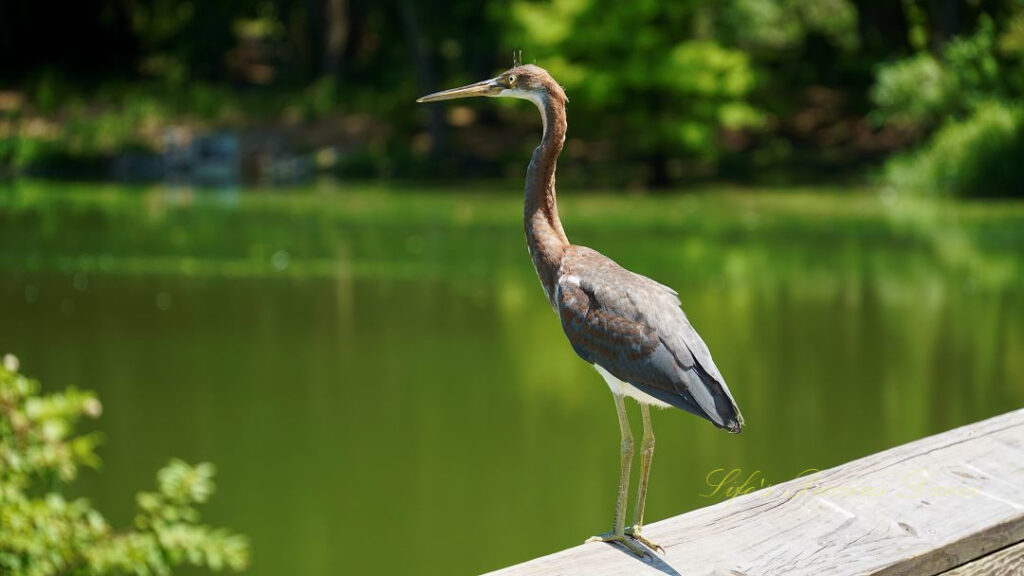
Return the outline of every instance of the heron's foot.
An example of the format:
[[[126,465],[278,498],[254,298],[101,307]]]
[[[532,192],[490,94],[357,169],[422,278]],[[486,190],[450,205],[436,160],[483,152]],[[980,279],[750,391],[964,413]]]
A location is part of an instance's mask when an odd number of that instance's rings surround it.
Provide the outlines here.
[[[651,556],[651,552],[637,544],[632,537],[622,534],[608,533],[603,535],[593,536],[587,539],[585,543],[597,542],[618,543],[620,544],[639,557]]]
[[[625,533],[633,539],[642,544],[651,550],[658,552],[664,555],[665,552],[663,547],[647,539],[641,534],[642,526],[638,524],[636,524],[631,527],[626,529]]]

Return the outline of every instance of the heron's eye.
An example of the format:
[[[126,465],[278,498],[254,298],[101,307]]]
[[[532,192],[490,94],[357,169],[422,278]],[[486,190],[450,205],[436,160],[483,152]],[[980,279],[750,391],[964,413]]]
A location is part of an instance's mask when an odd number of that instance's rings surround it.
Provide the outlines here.
[[[517,79],[515,75],[509,75],[507,79],[507,80],[509,87],[514,87]]]

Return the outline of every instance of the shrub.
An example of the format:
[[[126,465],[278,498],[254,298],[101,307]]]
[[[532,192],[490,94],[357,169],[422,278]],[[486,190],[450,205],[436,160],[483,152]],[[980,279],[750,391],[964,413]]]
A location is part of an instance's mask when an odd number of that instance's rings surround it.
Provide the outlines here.
[[[976,32],[971,35],[953,38],[943,49],[941,60],[926,52],[920,52],[910,57],[885,64],[878,68],[875,82],[870,91],[870,97],[875,109],[873,116],[881,122],[930,129],[948,116],[961,117],[973,111],[979,104],[995,99],[1010,101],[1020,96],[1019,91],[1024,80],[1024,62],[1011,50],[999,50],[995,26],[990,18],[982,17]],[[1005,42],[1012,46],[1012,35],[1008,34],[1002,38],[1011,38]]]
[[[993,101],[979,105],[973,113],[964,120],[951,122],[939,129],[928,143],[917,151],[901,157],[889,163],[886,170],[886,183],[895,190],[922,194],[943,194],[968,197],[1024,197],[1024,171],[1019,167],[1024,155],[1024,110],[1021,106]]]
[[[994,97],[1008,97],[1006,82],[1017,67],[1012,59],[1001,63],[996,51],[996,41],[994,25],[990,18],[982,17],[979,23],[978,30],[971,36],[953,38],[945,48],[943,53],[950,75],[951,86],[950,90],[964,106],[968,107]]]
[[[878,69],[876,82],[870,92],[871,99],[876,108],[875,117],[879,120],[899,125],[920,126],[931,126],[936,122],[948,104],[949,96],[948,79],[939,61],[925,51],[912,57],[886,64]]]
[[[7,355],[0,369],[0,574],[15,576],[83,575],[166,575],[173,567],[184,564],[219,569],[243,570],[248,564],[248,544],[244,537],[199,524],[200,517],[195,505],[207,502],[214,489],[212,464],[192,466],[176,459],[157,473],[157,491],[138,494],[134,529],[114,530],[86,499],[67,499],[59,489],[75,478],[80,465],[95,467],[99,462],[95,450],[99,440],[97,434],[73,435],[73,427],[82,417],[97,418],[102,406],[93,394],[73,389],[41,396],[39,383],[18,373],[17,359]]]

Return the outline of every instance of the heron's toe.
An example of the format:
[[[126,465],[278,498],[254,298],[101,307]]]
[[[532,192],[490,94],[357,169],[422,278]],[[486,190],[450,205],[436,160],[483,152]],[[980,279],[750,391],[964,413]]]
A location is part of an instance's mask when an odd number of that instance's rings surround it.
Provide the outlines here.
[[[597,542],[618,543],[639,557],[643,557],[652,556],[650,551],[637,544],[635,540],[625,534],[608,533],[603,535],[593,536],[587,539],[585,543]]]
[[[641,534],[642,527],[639,525],[635,525],[625,530],[626,534],[638,542],[642,544],[651,550],[659,552],[663,555],[665,554],[664,548],[661,546],[649,540]]]

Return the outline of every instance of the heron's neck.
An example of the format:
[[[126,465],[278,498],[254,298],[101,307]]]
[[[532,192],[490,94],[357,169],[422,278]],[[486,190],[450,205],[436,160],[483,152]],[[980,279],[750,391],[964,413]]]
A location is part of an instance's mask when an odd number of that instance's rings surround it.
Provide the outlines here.
[[[527,172],[524,205],[524,225],[529,251],[539,277],[550,302],[554,305],[554,287],[563,253],[569,244],[559,218],[556,199],[555,182],[556,163],[563,146],[567,126],[564,104],[552,98],[539,97],[534,100],[540,110],[544,125],[544,134],[540,145],[535,149]]]

